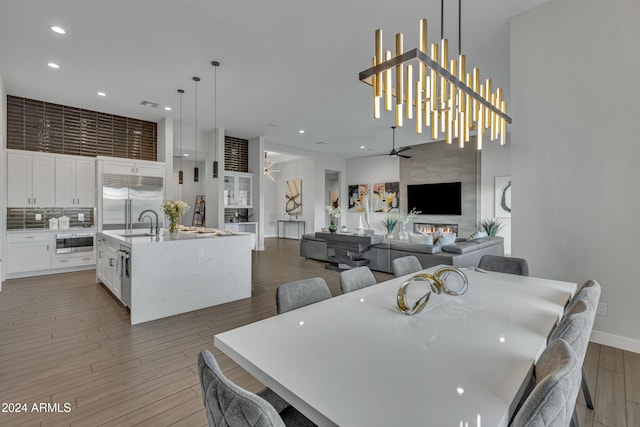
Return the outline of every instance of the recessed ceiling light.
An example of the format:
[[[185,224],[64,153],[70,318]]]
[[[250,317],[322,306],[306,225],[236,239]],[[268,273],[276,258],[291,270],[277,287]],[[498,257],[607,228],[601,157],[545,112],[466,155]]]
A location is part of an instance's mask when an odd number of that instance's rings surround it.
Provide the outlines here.
[[[51,26],[50,29],[54,32],[60,34],[66,34],[66,30],[63,28],[59,26]]]
[[[302,129],[300,129],[299,132],[300,134],[304,134],[306,132]]]
[[[363,145],[359,147],[361,148],[359,149],[365,149],[365,146]]]
[[[188,153],[184,153],[183,156],[183,157],[187,157],[190,155]]]
[[[172,111],[172,108],[170,106],[166,106],[163,108],[167,111]]]
[[[57,69],[61,68],[60,67],[57,63],[51,62],[50,61],[47,65],[52,68]]]
[[[101,91],[97,92],[97,95],[100,96],[105,97],[106,95],[106,93]]]

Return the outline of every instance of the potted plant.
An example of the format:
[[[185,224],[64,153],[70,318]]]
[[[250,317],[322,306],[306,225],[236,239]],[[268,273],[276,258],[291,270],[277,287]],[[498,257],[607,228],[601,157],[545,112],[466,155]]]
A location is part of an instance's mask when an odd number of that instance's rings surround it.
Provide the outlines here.
[[[337,229],[336,223],[336,219],[340,217],[342,213],[342,209],[338,206],[335,207],[328,205],[325,208],[330,216],[330,221],[329,230],[331,233],[335,233]]]
[[[383,221],[382,219],[382,224],[386,231],[387,231],[386,236],[389,239],[393,237],[393,232],[395,227],[397,223],[397,219],[395,215],[393,214],[389,214]]]
[[[484,220],[481,223],[481,228],[486,232],[488,236],[496,236],[501,229],[504,228],[505,224],[501,220],[494,218],[490,219]]]

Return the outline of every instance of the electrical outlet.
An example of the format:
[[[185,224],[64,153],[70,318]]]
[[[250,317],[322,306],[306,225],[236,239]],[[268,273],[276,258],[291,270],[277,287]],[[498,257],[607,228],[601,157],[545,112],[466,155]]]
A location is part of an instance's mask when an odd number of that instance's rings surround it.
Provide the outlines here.
[[[42,219],[42,214],[36,213],[35,216],[35,220],[37,221],[41,221]]]
[[[83,222],[84,220],[84,214],[82,213],[78,213],[78,220],[79,222]]]
[[[196,254],[196,258],[198,259],[202,259],[204,256],[203,249],[197,249]]]
[[[598,305],[596,314],[600,316],[606,317],[607,315],[607,304],[605,303],[599,303]]]

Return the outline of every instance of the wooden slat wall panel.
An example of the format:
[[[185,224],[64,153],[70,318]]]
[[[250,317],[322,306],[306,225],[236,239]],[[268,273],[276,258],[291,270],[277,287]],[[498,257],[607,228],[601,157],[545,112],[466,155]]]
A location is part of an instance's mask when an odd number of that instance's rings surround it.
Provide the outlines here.
[[[62,153],[64,149],[64,111],[63,106],[55,104],[46,103],[44,113],[46,134],[45,138],[49,147],[51,152],[56,153]]]
[[[157,123],[151,122],[34,100],[7,95],[7,147],[13,149],[78,155],[92,157],[100,155],[157,161]]]
[[[128,153],[127,146],[127,118],[120,116],[113,116],[113,156],[118,157],[127,157]]]
[[[64,107],[64,142],[62,154],[81,155],[81,146],[80,148],[82,134],[81,113],[81,109],[70,107]]]
[[[24,99],[10,96],[7,96],[7,144],[9,148],[14,147],[18,149],[24,149]]]
[[[127,142],[128,154],[129,158],[140,159],[141,143],[141,137],[142,129],[140,120],[128,119],[127,122]]]
[[[86,156],[96,156],[97,152],[98,130],[97,125],[99,113],[84,109],[81,112],[81,139],[79,142],[81,155]]]
[[[97,151],[97,155],[108,156],[114,156],[114,146],[113,148],[114,141],[113,120],[114,116],[110,115],[98,115],[98,134]]]
[[[248,140],[227,136],[225,136],[225,170],[237,172],[248,172]]]
[[[50,148],[45,145],[44,136],[44,102],[31,100],[26,99],[25,102],[24,115],[25,149],[32,151],[41,151],[48,152]]]

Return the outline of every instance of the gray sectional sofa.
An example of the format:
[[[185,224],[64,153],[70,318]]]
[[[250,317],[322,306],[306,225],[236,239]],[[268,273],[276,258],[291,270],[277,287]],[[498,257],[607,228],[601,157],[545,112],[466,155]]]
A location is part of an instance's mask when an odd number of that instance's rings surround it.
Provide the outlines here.
[[[391,263],[394,259],[410,255],[416,256],[424,268],[442,264],[457,266],[477,266],[481,257],[486,254],[504,256],[504,243],[502,237],[484,237],[475,240],[458,239],[454,244],[443,246],[438,246],[395,240],[386,240],[382,243],[373,245],[363,256],[369,260],[369,268],[373,270],[392,273]],[[328,261],[330,254],[324,241],[315,237],[315,234],[303,234],[300,244],[300,256],[321,261]]]

